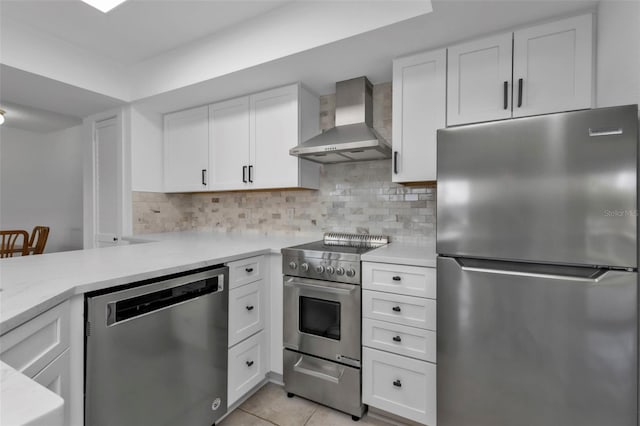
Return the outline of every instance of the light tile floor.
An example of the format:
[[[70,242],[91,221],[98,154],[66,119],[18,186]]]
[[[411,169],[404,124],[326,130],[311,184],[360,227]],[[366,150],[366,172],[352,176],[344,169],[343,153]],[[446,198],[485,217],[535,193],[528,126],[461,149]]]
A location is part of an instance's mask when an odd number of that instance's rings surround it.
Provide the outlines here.
[[[351,416],[299,397],[288,398],[284,388],[269,382],[222,421],[218,426],[354,426],[391,426],[387,423],[365,415],[359,422],[353,422]]]

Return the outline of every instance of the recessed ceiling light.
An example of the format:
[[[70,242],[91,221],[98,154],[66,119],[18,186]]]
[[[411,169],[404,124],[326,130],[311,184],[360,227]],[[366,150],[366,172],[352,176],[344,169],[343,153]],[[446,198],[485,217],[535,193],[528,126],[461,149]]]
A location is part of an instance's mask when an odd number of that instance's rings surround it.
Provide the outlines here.
[[[85,3],[99,10],[104,13],[108,12],[125,1],[127,0],[81,0]]]

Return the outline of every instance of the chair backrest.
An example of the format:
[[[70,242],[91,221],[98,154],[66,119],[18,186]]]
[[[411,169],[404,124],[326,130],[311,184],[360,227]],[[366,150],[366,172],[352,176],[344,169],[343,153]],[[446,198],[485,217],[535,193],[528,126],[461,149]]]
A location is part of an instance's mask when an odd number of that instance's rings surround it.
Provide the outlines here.
[[[24,256],[29,254],[28,241],[29,237],[27,232],[23,230],[0,230],[0,258],[13,257],[17,253]],[[22,240],[20,246],[20,239]]]
[[[32,254],[42,254],[44,251],[48,237],[50,228],[45,226],[36,226],[33,230],[29,239],[29,248]]]

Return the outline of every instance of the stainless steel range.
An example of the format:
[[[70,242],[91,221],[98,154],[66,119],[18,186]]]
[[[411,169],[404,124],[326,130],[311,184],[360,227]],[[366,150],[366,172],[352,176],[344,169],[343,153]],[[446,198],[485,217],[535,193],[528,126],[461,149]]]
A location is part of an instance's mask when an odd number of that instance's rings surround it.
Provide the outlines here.
[[[285,387],[290,397],[296,395],[310,399],[350,414],[355,421],[363,415],[365,408],[361,399],[361,271],[360,255],[388,243],[388,237],[366,235],[329,233],[320,241],[283,249],[284,299],[284,377]]]

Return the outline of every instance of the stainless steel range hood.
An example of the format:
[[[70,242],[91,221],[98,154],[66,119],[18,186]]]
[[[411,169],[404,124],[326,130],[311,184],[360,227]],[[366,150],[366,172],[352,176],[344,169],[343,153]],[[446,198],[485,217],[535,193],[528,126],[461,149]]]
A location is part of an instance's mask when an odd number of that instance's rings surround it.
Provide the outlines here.
[[[290,150],[290,154],[301,158],[320,163],[333,163],[374,160],[391,158],[391,148],[389,143],[373,128],[372,85],[366,77],[357,78],[336,83],[336,126],[306,141]]]

